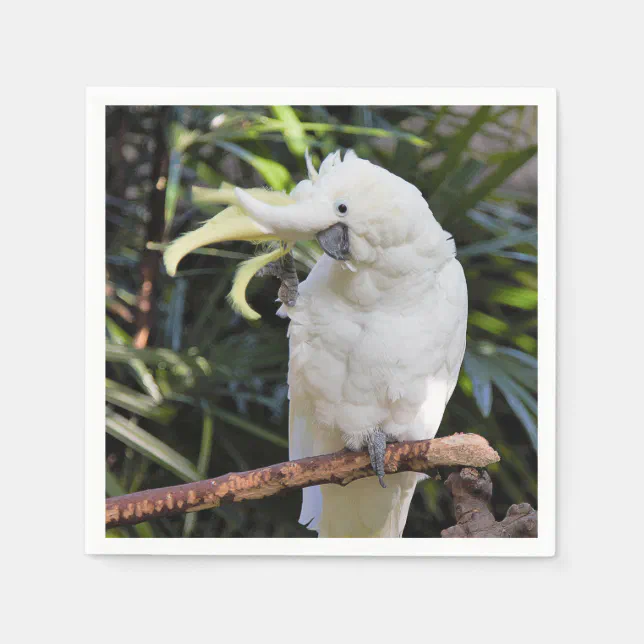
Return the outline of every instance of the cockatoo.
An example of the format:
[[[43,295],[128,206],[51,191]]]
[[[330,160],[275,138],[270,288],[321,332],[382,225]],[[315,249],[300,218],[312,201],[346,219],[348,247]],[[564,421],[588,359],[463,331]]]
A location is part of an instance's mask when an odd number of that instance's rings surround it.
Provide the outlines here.
[[[420,191],[413,185],[348,150],[343,160],[339,151],[328,156],[316,171],[307,152],[308,179],[301,181],[289,195],[262,190],[222,189],[212,199],[232,206],[197,230],[180,238],[164,253],[168,273],[173,274],[181,257],[199,246],[225,240],[280,241],[276,249],[242,264],[231,294],[233,305],[247,317],[258,317],[245,301],[244,291],[252,275],[270,260],[277,267],[296,241],[317,239],[324,253],[299,287],[287,262],[280,297],[283,303],[277,314],[289,317],[289,456],[294,459],[330,453],[341,449],[368,450],[375,476],[355,481],[344,487],[330,484],[304,489],[300,522],[324,537],[401,537],[415,486],[425,475],[414,472],[385,474],[384,457],[387,441],[430,439],[436,435],[447,404],[454,390],[465,351],[467,311],[467,288],[463,269],[457,260],[454,239],[438,224]]]

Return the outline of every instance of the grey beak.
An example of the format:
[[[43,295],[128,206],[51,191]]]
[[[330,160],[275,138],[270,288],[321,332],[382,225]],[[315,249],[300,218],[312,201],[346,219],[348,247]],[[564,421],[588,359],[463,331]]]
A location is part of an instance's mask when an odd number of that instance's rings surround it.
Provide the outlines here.
[[[318,233],[315,237],[326,254],[336,260],[350,260],[350,255],[348,227],[342,223],[336,223],[327,229]]]

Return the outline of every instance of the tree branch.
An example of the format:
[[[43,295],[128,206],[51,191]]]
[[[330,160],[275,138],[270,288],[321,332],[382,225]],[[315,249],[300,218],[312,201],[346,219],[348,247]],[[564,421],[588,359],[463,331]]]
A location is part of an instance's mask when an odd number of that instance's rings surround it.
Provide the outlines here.
[[[480,472],[467,466],[458,473],[451,473],[445,484],[454,500],[454,513],[458,524],[440,532],[443,538],[533,538],[538,536],[537,512],[527,503],[512,506],[508,509],[506,517],[498,523],[489,508],[492,495],[492,482],[487,471]]]
[[[353,481],[374,475],[367,452],[356,452],[342,450],[336,453],[286,462],[242,473],[232,473],[212,479],[175,486],[143,491],[132,494],[106,499],[106,528],[134,524],[154,518],[187,513],[213,508],[226,504],[268,497],[282,492],[331,483],[344,486]],[[385,473],[410,471],[423,472],[439,466],[461,466],[484,467],[501,459],[483,437],[473,434],[455,434],[447,437],[429,440],[392,443],[388,445],[385,457]]]

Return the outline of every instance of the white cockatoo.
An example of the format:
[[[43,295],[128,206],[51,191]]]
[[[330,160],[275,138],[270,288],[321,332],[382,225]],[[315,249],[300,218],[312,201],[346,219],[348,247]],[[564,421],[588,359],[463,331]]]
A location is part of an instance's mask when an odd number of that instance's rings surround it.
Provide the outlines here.
[[[204,244],[235,239],[281,241],[274,252],[257,257],[242,265],[231,294],[233,305],[247,317],[258,317],[245,301],[244,292],[249,280],[261,266],[274,259],[281,262],[296,241],[317,239],[325,252],[298,290],[294,290],[292,264],[279,295],[284,302],[277,314],[289,317],[290,354],[288,376],[290,406],[289,443],[290,459],[326,454],[347,447],[353,450],[368,449],[376,476],[355,481],[344,487],[331,484],[304,489],[300,522],[324,537],[401,537],[415,486],[425,475],[413,472],[384,474],[385,441],[433,439],[456,384],[465,349],[467,312],[467,286],[452,238],[435,219],[418,188],[349,151],[342,159],[339,151],[326,157],[317,173],[307,153],[308,180],[301,181],[289,195],[261,190],[226,189],[214,191],[212,200],[232,206],[199,229],[178,239],[164,254],[170,275],[185,254]]]

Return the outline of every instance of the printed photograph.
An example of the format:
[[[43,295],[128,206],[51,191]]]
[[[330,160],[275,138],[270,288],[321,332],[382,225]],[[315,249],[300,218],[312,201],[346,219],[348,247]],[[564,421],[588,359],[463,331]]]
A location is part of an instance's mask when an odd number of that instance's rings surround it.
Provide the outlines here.
[[[374,538],[379,539],[538,538],[538,471],[538,146],[539,108],[534,105],[245,105],[113,105],[105,109],[105,536],[112,539]]]

